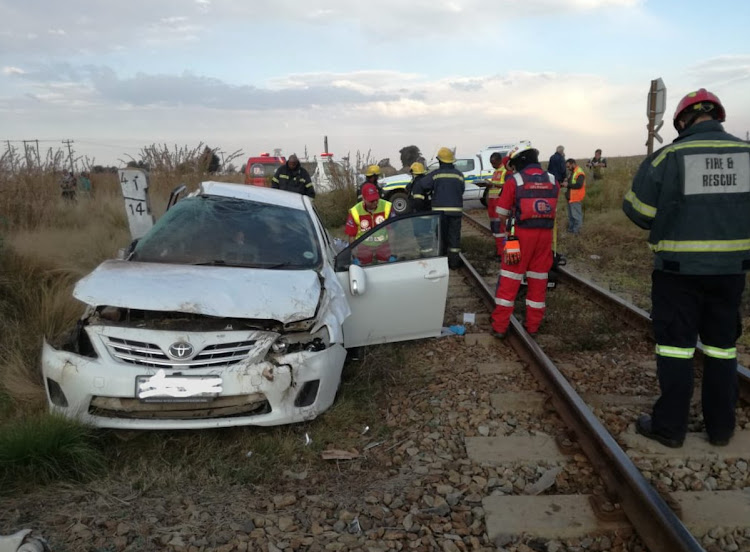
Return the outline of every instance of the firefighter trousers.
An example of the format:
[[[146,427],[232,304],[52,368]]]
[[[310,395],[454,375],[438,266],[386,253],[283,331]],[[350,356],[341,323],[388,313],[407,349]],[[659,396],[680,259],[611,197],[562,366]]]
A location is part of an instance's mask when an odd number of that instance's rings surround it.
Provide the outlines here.
[[[488,199],[488,215],[491,229],[496,245],[496,255],[501,256],[503,252],[506,238],[505,228],[501,226],[499,216],[496,210],[500,198],[491,196]]]
[[[492,327],[496,332],[506,333],[513,310],[516,297],[525,274],[527,281],[526,315],[525,326],[528,332],[536,333],[544,316],[548,274],[552,266],[552,229],[532,229],[516,228],[516,236],[520,243],[521,259],[519,263],[510,266],[503,258],[495,302],[496,306],[492,314]]]
[[[462,216],[459,212],[458,214],[443,214],[442,219],[442,237],[444,252],[447,252],[449,268],[453,269],[461,267],[460,253],[461,251],[461,232]]]
[[[745,275],[684,275],[656,270],[652,274],[652,316],[656,347],[657,371],[661,395],[653,407],[652,418],[652,429],[666,437],[682,440],[686,435],[694,382],[693,354],[699,336],[704,347],[704,359],[701,398],[705,428],[711,440],[729,439],[735,427],[735,409],[738,394],[736,340],[741,334],[740,302],[745,283]]]

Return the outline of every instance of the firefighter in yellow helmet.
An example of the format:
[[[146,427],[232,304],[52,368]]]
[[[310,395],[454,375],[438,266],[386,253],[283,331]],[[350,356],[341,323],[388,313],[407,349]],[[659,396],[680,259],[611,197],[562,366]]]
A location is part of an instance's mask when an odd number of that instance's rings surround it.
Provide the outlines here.
[[[431,210],[442,212],[442,235],[443,247],[447,247],[449,268],[455,269],[461,267],[460,252],[461,227],[463,206],[463,195],[465,188],[464,175],[454,167],[455,157],[453,150],[442,146],[438,151],[436,156],[439,163],[438,168],[420,180],[413,193],[431,197]]]
[[[423,164],[419,162],[415,162],[410,167],[409,173],[413,176],[406,188],[409,198],[410,210],[419,212],[422,211],[429,211],[430,207],[429,196],[425,196],[419,182],[426,176],[427,172]]]
[[[382,191],[378,182],[378,180],[382,173],[380,168],[377,164],[372,164],[367,167],[364,174],[365,180],[360,186],[358,193],[358,199],[362,200],[362,191],[361,191],[365,184],[373,184],[381,195],[382,197]]]

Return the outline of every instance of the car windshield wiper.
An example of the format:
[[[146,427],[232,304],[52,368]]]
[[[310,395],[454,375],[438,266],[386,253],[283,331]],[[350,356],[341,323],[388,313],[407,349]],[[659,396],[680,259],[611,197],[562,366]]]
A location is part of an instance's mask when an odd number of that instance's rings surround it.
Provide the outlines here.
[[[238,267],[242,267],[246,268],[250,267],[254,267],[254,265],[233,263],[228,263],[224,260],[220,259],[205,261],[190,263],[193,266],[215,266]]]
[[[234,267],[251,268],[274,269],[287,267],[294,264],[288,261],[273,264],[255,263],[228,263],[222,259],[215,259],[215,260],[195,262],[196,263],[189,263],[193,266],[221,266]]]

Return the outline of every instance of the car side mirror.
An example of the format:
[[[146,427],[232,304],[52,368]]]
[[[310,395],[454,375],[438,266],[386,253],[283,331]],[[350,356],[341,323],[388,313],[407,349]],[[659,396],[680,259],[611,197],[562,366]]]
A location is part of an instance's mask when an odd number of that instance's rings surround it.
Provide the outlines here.
[[[361,266],[353,264],[349,268],[349,279],[350,291],[353,296],[363,295],[366,290],[366,277],[365,272]]]

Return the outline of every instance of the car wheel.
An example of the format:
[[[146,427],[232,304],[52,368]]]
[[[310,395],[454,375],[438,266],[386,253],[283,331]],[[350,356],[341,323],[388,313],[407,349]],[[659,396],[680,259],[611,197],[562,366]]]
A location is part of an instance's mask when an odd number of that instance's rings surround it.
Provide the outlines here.
[[[481,198],[480,201],[482,205],[486,207],[488,204],[489,187],[485,188]]]
[[[392,209],[397,215],[401,215],[407,212],[409,208],[409,202],[407,194],[403,192],[397,192],[392,194],[389,200],[392,204]]]

